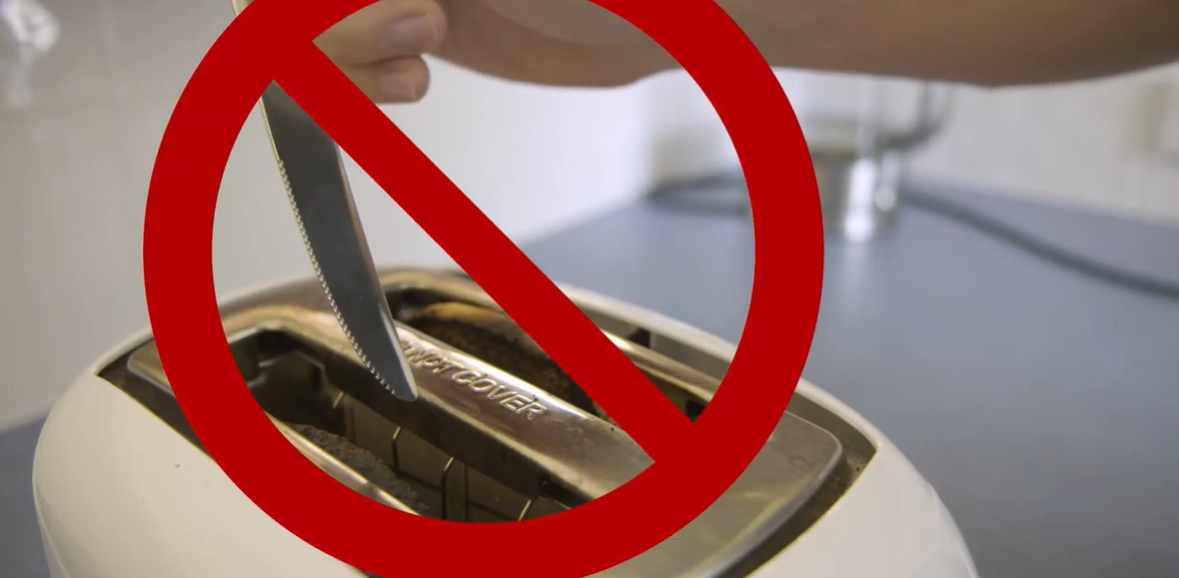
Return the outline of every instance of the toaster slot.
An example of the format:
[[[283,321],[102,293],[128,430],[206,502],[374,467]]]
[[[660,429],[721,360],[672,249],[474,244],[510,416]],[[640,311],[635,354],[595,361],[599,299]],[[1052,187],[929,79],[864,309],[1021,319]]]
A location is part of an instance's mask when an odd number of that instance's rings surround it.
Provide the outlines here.
[[[650,464],[650,458],[618,427],[498,368],[406,327],[403,342],[418,381],[425,386],[421,399],[410,404],[389,395],[364,367],[332,344],[313,341],[298,331],[249,331],[232,340],[236,360],[257,402],[276,422],[294,430],[309,428],[327,435],[339,436],[379,460],[414,490],[403,503],[421,514],[462,521],[499,522],[541,516],[575,506],[623,484]],[[154,348],[148,345],[128,357],[129,374],[166,388],[166,379]],[[284,431],[290,438],[309,437],[299,431]]]
[[[474,284],[461,278],[438,275],[408,273],[398,277],[388,295],[390,305],[396,319],[455,347],[484,358],[497,357],[504,369],[556,393],[570,392],[562,397],[567,401],[612,423],[608,415],[507,316],[492,299]],[[654,337],[648,330],[593,315],[593,311],[586,311],[606,335],[677,408],[693,421],[702,413],[711,395],[720,384],[720,379],[658,353],[647,346]],[[512,349],[516,354],[498,355],[506,349]]]
[[[652,380],[692,420],[701,414],[728,370],[729,360],[693,346],[680,336],[668,334],[644,325],[625,313],[598,302],[591,294],[572,288],[569,295],[585,315],[596,325],[625,353],[642,368]],[[398,269],[385,272],[383,276],[392,310],[401,317],[432,304],[454,301],[474,304],[499,310],[498,305],[460,270],[415,270]],[[844,449],[847,474],[844,487],[849,486],[875,453],[875,446],[864,434],[819,404],[796,391],[787,410],[788,414],[817,425],[836,437]]]

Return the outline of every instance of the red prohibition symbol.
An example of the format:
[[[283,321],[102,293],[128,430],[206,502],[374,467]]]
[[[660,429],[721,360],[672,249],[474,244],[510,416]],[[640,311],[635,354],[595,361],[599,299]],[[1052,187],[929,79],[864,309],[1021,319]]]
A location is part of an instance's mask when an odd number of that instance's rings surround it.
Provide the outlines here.
[[[145,214],[145,286],[154,339],[177,401],[206,450],[232,481],[267,515],[309,544],[350,565],[385,578],[418,578],[436,575],[438,555],[445,554],[454,576],[582,578],[634,558],[678,532],[716,501],[748,467],[784,413],[800,377],[815,330],[822,284],[823,236],[815,174],[802,132],[778,80],[750,40],[712,0],[591,0],[641,29],[674,56],[705,92],[729,132],[749,184],[755,239],[755,265],[750,306],[742,336],[724,381],[702,416],[691,423],[445,175],[312,44],[314,37],[375,0],[256,0],[230,24],[197,68],[173,112],[157,156]],[[655,463],[616,491],[571,510],[535,519],[499,524],[458,523],[414,516],[381,505],[341,485],[302,456],[271,423],[251,395],[231,355],[218,310],[212,272],[212,236],[216,199],[231,150],[250,112],[270,82],[278,82],[394,200],[642,446]],[[506,543],[527,550],[528,563],[501,554]]]

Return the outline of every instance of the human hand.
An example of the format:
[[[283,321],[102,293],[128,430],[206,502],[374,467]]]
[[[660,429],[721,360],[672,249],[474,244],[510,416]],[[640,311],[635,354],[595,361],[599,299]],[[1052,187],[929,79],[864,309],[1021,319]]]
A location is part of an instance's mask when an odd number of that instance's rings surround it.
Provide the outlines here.
[[[605,87],[628,84],[675,65],[673,61],[657,44],[621,18],[585,0],[381,0],[340,22],[317,40],[317,44],[372,100],[383,103],[417,102],[428,91],[430,80],[429,70],[422,56],[429,53],[468,69],[506,79],[539,84],[568,86]]]

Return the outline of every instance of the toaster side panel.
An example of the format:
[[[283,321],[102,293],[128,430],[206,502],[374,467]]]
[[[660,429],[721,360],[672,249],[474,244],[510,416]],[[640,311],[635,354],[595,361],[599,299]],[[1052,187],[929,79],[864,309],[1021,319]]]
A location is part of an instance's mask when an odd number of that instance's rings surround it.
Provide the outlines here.
[[[312,578],[359,578],[357,571],[318,551],[277,524],[246,497],[208,456],[116,387],[90,374],[76,381],[54,407],[44,427],[34,463],[34,491],[43,532],[61,576],[71,578],[139,578],[229,576],[245,578],[301,577]]]

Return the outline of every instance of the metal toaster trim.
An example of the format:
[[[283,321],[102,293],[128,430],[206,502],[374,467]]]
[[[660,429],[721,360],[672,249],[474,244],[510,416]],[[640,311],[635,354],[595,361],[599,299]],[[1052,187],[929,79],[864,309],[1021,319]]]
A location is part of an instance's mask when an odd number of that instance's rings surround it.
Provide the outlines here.
[[[244,377],[278,428],[309,460],[347,486],[379,502],[409,512],[414,510],[290,428],[276,414],[283,414],[282,403],[270,401],[296,388],[342,435],[382,456],[401,475],[413,477],[408,464],[411,453],[435,464],[437,472],[418,484],[437,493],[438,514],[451,519],[490,521],[521,519],[583,504],[623,484],[652,462],[627,434],[605,419],[587,412],[499,368],[398,321],[398,333],[420,388],[420,400],[409,404],[389,394],[358,357],[314,280],[281,285],[222,306],[225,334]],[[721,499],[682,531],[643,555],[599,574],[610,577],[733,578],[747,575],[807,530],[852,483],[873,454],[873,444],[859,431],[799,393],[756,460]],[[721,381],[728,362],[614,312],[572,299],[687,414],[702,411]],[[200,448],[170,390],[154,345],[149,339],[98,372]],[[461,273],[447,270],[389,269],[381,272],[381,281],[394,314],[433,301],[458,301],[498,310],[493,300]],[[479,520],[473,514],[479,486],[491,513]]]

